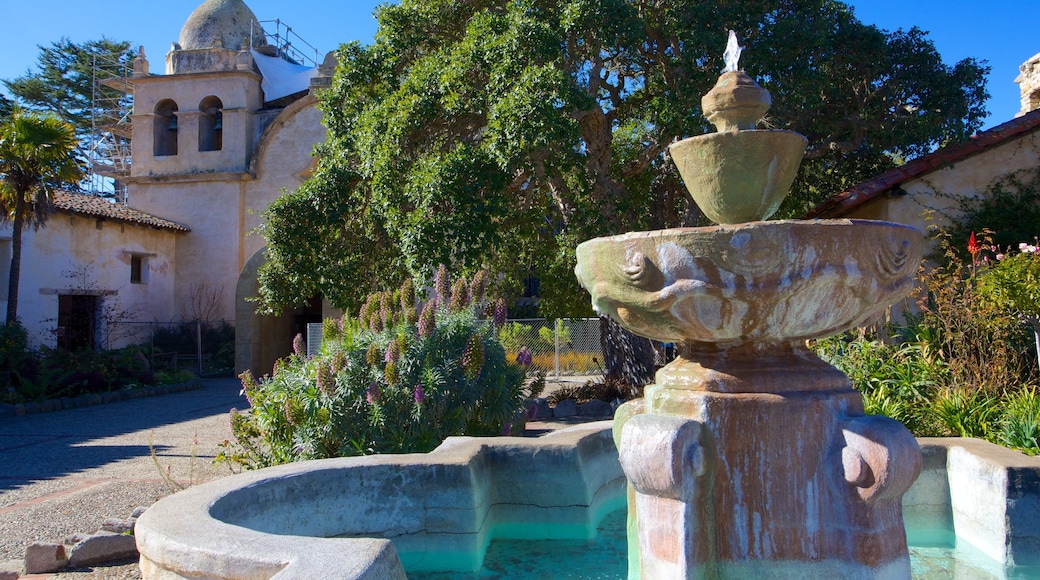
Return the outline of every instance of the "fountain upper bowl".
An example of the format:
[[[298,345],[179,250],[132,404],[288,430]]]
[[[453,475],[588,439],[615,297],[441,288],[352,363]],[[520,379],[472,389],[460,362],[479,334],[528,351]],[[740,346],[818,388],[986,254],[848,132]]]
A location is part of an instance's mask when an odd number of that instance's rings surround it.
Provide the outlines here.
[[[797,174],[807,143],[803,135],[789,131],[744,130],[712,133],[689,138],[670,144],[669,151],[690,194],[704,214],[716,224],[736,224],[766,219],[775,213],[786,196]]]
[[[925,239],[921,232],[909,226],[885,222],[854,220],[821,220],[813,221],[778,221],[629,233],[590,240],[578,245],[576,274],[583,287],[590,292],[594,309],[612,317],[633,333],[663,342],[708,343],[725,346],[755,343],[777,343],[823,337],[872,322],[891,304],[907,296],[913,287],[913,278],[921,259]]]

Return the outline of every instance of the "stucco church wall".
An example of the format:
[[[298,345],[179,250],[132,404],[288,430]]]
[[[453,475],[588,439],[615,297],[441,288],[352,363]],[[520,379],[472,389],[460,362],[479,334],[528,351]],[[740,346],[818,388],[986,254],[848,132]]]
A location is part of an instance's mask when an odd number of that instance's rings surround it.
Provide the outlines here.
[[[310,174],[316,162],[312,154],[315,146],[326,140],[326,130],[322,123],[322,113],[317,109],[315,97],[307,97],[289,106],[270,124],[258,144],[254,162],[256,180],[249,184],[245,229],[252,232],[261,222],[260,212],[266,208],[285,191],[290,192],[299,187]],[[267,244],[259,234],[245,237],[244,255],[247,259]]]
[[[258,146],[255,179],[246,174],[239,180],[221,180],[219,175],[212,181],[142,181],[131,185],[130,204],[136,209],[189,225],[193,231],[177,240],[177,279],[174,299],[180,304],[190,300],[193,289],[202,284],[222,292],[221,318],[235,320],[235,288],[246,261],[266,245],[264,239],[252,231],[261,224],[259,213],[286,190],[290,192],[302,184],[313,161],[311,153],[315,145],[325,139],[325,130],[321,123],[321,113],[315,108],[313,100],[286,108],[270,126]]]
[[[168,184],[138,184],[130,193],[131,205],[140,210],[191,226],[192,231],[177,239],[176,281],[173,299],[177,304],[189,304],[193,292],[201,287],[223,294],[216,316],[228,320],[234,320],[234,289],[240,266],[239,246],[246,233],[242,225],[243,202],[245,195],[246,182],[224,182],[223,181]]]
[[[173,263],[176,258],[176,239],[179,235],[172,232],[60,213],[52,216],[40,231],[24,231],[18,317],[28,329],[33,346],[57,346],[58,294],[91,294],[99,296],[100,319],[102,323],[117,319],[126,322],[170,321],[178,317],[173,296]],[[117,348],[135,341],[129,325],[100,326],[98,339],[102,346]],[[130,283],[131,256],[136,254],[144,259],[143,283]],[[11,230],[7,227],[0,231],[0,238],[9,238]],[[146,326],[137,327],[146,332]]]

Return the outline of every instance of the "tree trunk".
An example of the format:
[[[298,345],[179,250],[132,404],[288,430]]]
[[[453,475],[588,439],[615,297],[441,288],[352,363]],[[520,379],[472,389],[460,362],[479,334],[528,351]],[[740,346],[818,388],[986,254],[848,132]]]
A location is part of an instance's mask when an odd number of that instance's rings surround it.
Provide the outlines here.
[[[610,317],[600,316],[600,338],[608,380],[619,380],[636,389],[652,382],[655,374],[654,351],[650,340],[636,335],[626,330]]]
[[[15,214],[13,222],[11,248],[12,252],[9,278],[6,323],[9,326],[17,323],[18,289],[19,289],[22,236],[26,206],[25,199],[25,192],[16,192]]]

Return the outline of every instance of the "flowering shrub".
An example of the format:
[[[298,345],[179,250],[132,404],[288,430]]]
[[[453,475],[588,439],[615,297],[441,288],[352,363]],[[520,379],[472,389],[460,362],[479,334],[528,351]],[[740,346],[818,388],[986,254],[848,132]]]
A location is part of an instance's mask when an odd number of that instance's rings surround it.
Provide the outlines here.
[[[1019,316],[1034,320],[1040,312],[1040,257],[1035,246],[1021,243],[1018,254],[1002,253],[990,243],[988,233],[970,235],[965,246],[970,262],[963,262],[947,241],[941,264],[922,269],[920,311],[901,326],[892,326],[895,343],[848,334],[814,342],[817,354],[846,373],[854,386],[862,393],[867,414],[882,414],[901,421],[917,436],[946,436],[977,437],[1032,454],[1040,454],[1040,399],[1035,388],[1037,373],[1036,357]]]
[[[1037,246],[1023,242],[1019,244],[1017,253],[996,254],[996,261],[979,278],[979,287],[981,293],[999,306],[1015,314],[1034,320],[1040,319],[1040,256],[1037,252]]]
[[[244,412],[232,411],[231,422],[236,441],[226,443],[218,459],[252,468],[308,459],[377,453],[426,452],[451,435],[498,436],[520,428],[531,394],[524,385],[525,371],[508,360],[492,325],[479,319],[484,281],[449,285],[447,272],[443,268],[438,273],[435,295],[417,311],[410,282],[394,293],[378,293],[370,297],[356,317],[324,322],[321,353],[310,359],[299,352],[279,361],[272,374],[256,382],[248,372],[242,375],[244,391],[252,406]]]

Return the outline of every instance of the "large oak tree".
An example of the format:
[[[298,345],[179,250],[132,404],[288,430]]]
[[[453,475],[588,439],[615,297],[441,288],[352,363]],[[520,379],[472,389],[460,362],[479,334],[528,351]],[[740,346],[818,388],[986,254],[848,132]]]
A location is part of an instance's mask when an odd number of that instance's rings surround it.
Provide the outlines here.
[[[387,287],[408,274],[424,280],[440,262],[465,271],[485,266],[503,274],[510,289],[530,274],[541,279],[543,313],[550,316],[587,313],[589,302],[572,275],[575,245],[586,238],[626,231],[703,224],[666,153],[672,140],[714,131],[701,114],[700,101],[722,71],[727,29],[735,30],[746,48],[740,66],[772,93],[774,105],[762,125],[801,132],[810,140],[805,164],[780,215],[797,216],[835,191],[946,142],[965,138],[982,125],[986,67],[971,59],[947,66],[922,30],[887,32],[859,22],[849,6],[833,0],[743,0],[720,2],[665,0],[404,0],[378,9],[379,31],[374,44],[342,46],[333,85],[320,96],[329,133],[315,177],[268,208],[262,230],[269,243],[266,263],[260,271],[262,307],[275,311],[319,293],[341,307],[354,307],[377,279]]]

